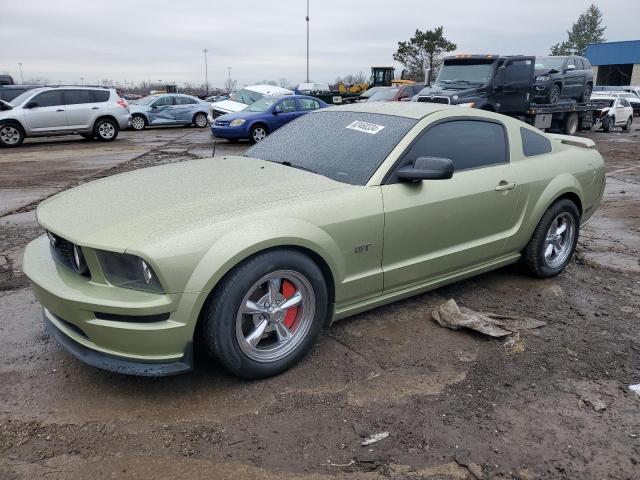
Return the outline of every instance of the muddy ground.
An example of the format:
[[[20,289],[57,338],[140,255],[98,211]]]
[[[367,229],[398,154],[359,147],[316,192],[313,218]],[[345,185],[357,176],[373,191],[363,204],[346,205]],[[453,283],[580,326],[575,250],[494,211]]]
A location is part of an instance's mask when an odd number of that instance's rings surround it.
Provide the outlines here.
[[[42,333],[39,309],[20,271],[20,259],[25,243],[41,232],[34,221],[33,206],[56,191],[93,178],[170,161],[184,161],[210,155],[211,137],[206,131],[178,128],[123,133],[118,141],[107,145],[69,138],[31,141],[21,149],[0,151],[0,433],[0,478],[180,478],[315,479],[336,478],[387,479],[640,479],[640,397],[627,389],[640,380],[640,132],[590,133],[607,162],[608,183],[603,205],[583,232],[578,251],[564,274],[545,282],[527,277],[515,265],[345,320],[324,332],[309,356],[297,367],[277,378],[249,383],[228,376],[214,363],[200,356],[195,373],[159,379],[129,377],[96,370],[73,359]],[[507,349],[501,343],[470,332],[444,330],[432,320],[430,310],[449,297],[472,309],[539,318],[549,325],[524,334],[524,348]],[[389,431],[389,437],[367,447],[360,446],[364,436]],[[221,144],[217,154],[246,148]]]

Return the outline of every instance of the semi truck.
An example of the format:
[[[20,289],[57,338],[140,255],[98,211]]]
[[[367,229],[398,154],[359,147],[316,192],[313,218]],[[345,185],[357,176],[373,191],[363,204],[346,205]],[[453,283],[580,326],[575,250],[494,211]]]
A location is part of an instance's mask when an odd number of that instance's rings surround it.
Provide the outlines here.
[[[532,94],[534,86],[536,57],[520,55],[514,56],[484,55],[456,55],[444,59],[443,65],[434,84],[428,86],[414,97],[413,101],[443,103],[493,111],[515,117],[543,130],[549,129],[572,135],[580,130],[591,128],[593,124],[594,111],[600,108],[598,104],[590,101],[582,102],[562,98],[556,104],[537,104],[532,101]]]

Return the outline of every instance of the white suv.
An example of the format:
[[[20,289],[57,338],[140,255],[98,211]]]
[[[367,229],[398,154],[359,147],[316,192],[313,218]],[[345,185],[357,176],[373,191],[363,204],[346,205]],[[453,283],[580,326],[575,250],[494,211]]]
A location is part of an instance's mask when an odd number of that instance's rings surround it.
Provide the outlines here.
[[[29,90],[8,102],[0,102],[0,146],[13,147],[20,145],[26,137],[78,134],[88,139],[97,139],[103,141],[111,141],[116,139],[119,130],[131,126],[131,118],[127,102],[119,96],[113,88],[71,86],[69,87],[45,87]]]

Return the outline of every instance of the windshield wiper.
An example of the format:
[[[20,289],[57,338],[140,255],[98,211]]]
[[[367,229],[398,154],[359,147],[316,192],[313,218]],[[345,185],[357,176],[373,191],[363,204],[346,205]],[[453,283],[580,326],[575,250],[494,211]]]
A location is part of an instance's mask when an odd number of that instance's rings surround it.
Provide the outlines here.
[[[290,167],[310,172],[315,174],[319,174],[318,172],[310,168],[299,165],[291,164],[293,163],[286,161],[284,161],[280,164]],[[277,162],[275,163],[279,163],[281,162]]]

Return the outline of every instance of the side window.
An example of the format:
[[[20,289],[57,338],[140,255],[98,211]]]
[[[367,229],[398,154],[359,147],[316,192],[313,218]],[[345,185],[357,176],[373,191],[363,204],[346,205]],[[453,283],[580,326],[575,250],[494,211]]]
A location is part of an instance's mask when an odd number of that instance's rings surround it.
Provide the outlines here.
[[[545,136],[523,127],[520,130],[524,156],[528,157],[550,153],[552,150],[551,142]]]
[[[630,107],[630,103],[624,98],[620,98],[619,100],[620,104],[624,107]]]
[[[176,105],[187,105],[194,104],[197,102],[196,101],[188,97],[176,97]]]
[[[315,100],[311,99],[303,98],[298,100],[300,101],[299,102],[300,110],[305,111],[319,109],[320,107],[319,103]]]
[[[576,69],[577,68],[575,63],[574,59],[570,59],[567,61],[566,68],[568,71],[571,67],[569,66],[573,65]]]
[[[50,91],[43,92],[35,96],[32,100],[37,102],[38,107],[45,107],[58,106],[63,105],[62,92],[59,90],[52,90]]]
[[[438,157],[452,159],[454,166],[454,171],[458,171],[494,165],[508,162],[508,153],[506,132],[501,124],[486,121],[470,120],[455,120],[439,124],[427,129],[410,148],[403,160],[402,165],[414,162],[418,157]]]
[[[288,113],[297,111],[296,110],[295,99],[286,99],[281,102],[280,102],[278,106],[278,110],[284,113]]]
[[[67,105],[82,104],[93,103],[94,101],[90,91],[88,90],[63,90],[63,94],[64,104]]]
[[[576,70],[584,70],[584,66],[582,60],[579,58],[575,58],[574,61],[576,68]]]
[[[91,94],[94,100],[94,102],[100,102],[100,103],[109,101],[110,95],[110,91],[106,90],[90,90]]]
[[[173,105],[173,97],[169,96],[165,96],[167,97],[162,97],[158,99],[154,102],[152,106],[156,107]]]

